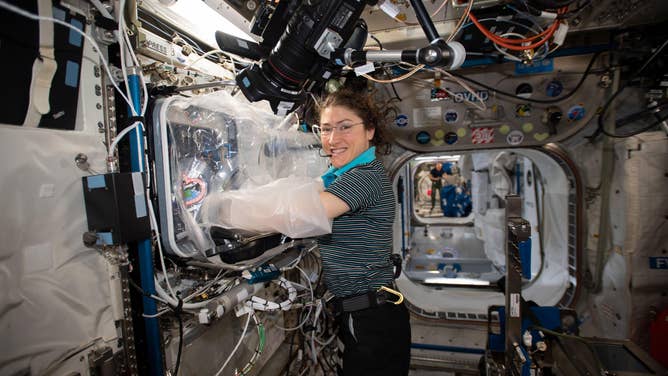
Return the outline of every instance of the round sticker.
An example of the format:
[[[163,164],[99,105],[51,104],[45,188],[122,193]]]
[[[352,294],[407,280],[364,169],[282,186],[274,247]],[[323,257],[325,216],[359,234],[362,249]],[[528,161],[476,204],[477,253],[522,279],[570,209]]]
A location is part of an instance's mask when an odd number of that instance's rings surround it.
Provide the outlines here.
[[[506,139],[508,144],[513,145],[513,146],[518,145],[522,143],[524,139],[524,135],[521,131],[517,130],[513,130],[508,134]]]
[[[517,87],[515,92],[517,96],[523,98],[530,98],[533,92],[533,89],[531,85],[527,83],[522,83]]]
[[[522,130],[527,133],[532,131],[534,128],[533,124],[531,123],[526,123],[522,125]]]
[[[568,119],[576,121],[582,119],[585,115],[586,111],[584,107],[581,105],[575,105],[568,109]]]
[[[549,137],[549,133],[535,133],[533,136],[535,140],[540,141],[542,141],[548,138]]]
[[[395,119],[395,124],[399,127],[404,127],[408,125],[408,116],[404,114],[399,114]]]
[[[510,131],[510,126],[505,124],[499,128],[499,132],[504,135],[509,133]]]
[[[458,135],[453,132],[448,132],[445,136],[445,142],[450,145],[455,144],[458,140]]]
[[[459,138],[463,137],[467,135],[467,129],[462,127],[463,128],[459,128],[456,133]]]
[[[419,131],[416,136],[416,140],[418,143],[423,145],[428,143],[431,141],[431,137],[429,133],[425,131]]]
[[[440,130],[435,131],[434,135],[435,139],[442,140],[444,138],[445,132],[445,131],[438,129]]]
[[[453,110],[446,110],[444,116],[444,121],[449,124],[457,122],[459,116],[457,111]]]
[[[562,93],[563,89],[563,84],[558,80],[553,80],[548,83],[548,84],[546,88],[546,95],[550,97],[556,97],[560,95]]]
[[[517,105],[515,111],[517,116],[520,117],[527,117],[531,116],[531,104],[526,103],[528,104],[521,104]]]

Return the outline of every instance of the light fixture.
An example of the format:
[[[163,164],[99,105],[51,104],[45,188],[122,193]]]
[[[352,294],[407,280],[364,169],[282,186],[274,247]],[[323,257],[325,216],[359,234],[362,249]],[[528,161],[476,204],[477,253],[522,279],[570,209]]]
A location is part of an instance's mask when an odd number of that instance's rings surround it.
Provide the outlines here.
[[[215,35],[215,31],[222,30],[226,33],[245,40],[254,41],[253,36],[240,28],[201,0],[179,0],[168,7],[170,11],[188,21],[189,26],[188,30],[201,40],[212,46],[217,46]]]
[[[439,277],[435,278],[426,278],[424,281],[425,284],[448,285],[466,285],[485,286],[489,286],[491,282],[482,280],[466,278],[454,278]]]

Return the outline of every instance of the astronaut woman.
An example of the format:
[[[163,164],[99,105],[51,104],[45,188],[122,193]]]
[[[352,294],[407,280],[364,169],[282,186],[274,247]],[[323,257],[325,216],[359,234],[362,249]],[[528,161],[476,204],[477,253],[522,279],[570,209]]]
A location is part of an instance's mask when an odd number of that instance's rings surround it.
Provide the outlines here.
[[[388,146],[382,135],[382,128],[386,120],[370,97],[346,90],[329,95],[320,108],[320,122],[319,129],[324,152],[329,156],[331,168],[322,176],[326,190],[319,195],[329,218],[333,218],[332,233],[318,238],[323,265],[324,281],[334,296],[339,325],[339,337],[344,344],[343,359],[343,375],[408,375],[411,337],[408,312],[404,304],[392,304],[397,300],[396,296],[379,289],[383,286],[391,288],[393,281],[393,268],[390,260],[395,209],[395,197],[385,169],[375,154]]]

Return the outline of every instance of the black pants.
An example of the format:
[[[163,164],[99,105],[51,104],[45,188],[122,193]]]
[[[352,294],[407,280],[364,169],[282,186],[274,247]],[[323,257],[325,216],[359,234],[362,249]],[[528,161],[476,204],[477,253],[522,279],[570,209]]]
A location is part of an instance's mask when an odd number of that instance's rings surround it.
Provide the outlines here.
[[[343,359],[343,370],[338,373],[343,376],[376,376],[405,376],[409,373],[411,334],[408,311],[404,304],[397,305],[386,303],[379,306],[359,311],[340,314],[339,319],[339,337],[344,344]]]
[[[442,187],[442,183],[440,181],[438,182],[432,182],[431,199],[431,208],[433,209],[435,205],[436,199],[436,195],[438,194],[440,199],[440,191]],[[440,204],[439,202],[439,206],[440,208]]]

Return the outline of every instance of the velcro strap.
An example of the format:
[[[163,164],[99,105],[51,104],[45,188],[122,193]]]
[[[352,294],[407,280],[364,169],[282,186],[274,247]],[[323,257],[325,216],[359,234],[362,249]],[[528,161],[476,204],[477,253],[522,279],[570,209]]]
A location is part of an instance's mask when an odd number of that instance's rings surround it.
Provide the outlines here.
[[[100,27],[106,30],[110,30],[113,31],[118,29],[118,25],[116,21],[112,19],[109,19],[99,14],[96,14],[94,18],[95,25]]]
[[[127,118],[127,125],[125,126],[130,126],[134,124],[135,122],[139,122],[145,124],[145,118],[142,116],[131,116]]]
[[[367,293],[355,296],[345,298],[337,299],[336,303],[336,310],[339,312],[352,312],[379,306],[387,301],[387,294],[383,291],[378,292],[376,291],[369,291]]]

